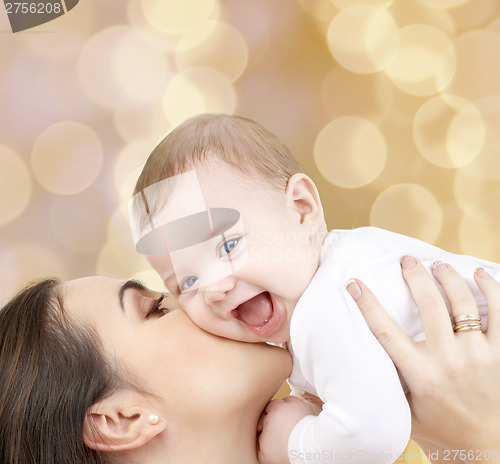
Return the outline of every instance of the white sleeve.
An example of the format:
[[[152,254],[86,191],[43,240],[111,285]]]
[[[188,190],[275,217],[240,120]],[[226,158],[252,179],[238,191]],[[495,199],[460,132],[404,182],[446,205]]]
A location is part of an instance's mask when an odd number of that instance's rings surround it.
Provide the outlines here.
[[[357,307],[344,288],[345,278],[333,286],[335,279],[331,268],[322,265],[296,308],[292,320],[292,341],[294,361],[298,363],[304,377],[315,388],[318,395],[324,402],[323,411],[317,416],[307,416],[296,425],[291,434],[288,443],[289,459],[292,464],[315,462],[360,464],[368,462],[387,464],[394,462],[407,445],[411,429],[411,414],[396,369],[387,354],[371,333]]]
[[[496,280],[500,282],[500,265],[486,260],[470,256],[450,253],[420,240],[373,227],[363,227],[348,234],[351,242],[356,243],[357,261],[362,264],[358,267],[369,268],[371,271],[364,282],[371,288],[382,305],[401,328],[416,341],[422,341],[425,337],[419,311],[402,277],[399,263],[402,256],[409,255],[418,258],[429,272],[433,263],[438,260],[448,263],[458,272],[468,285],[473,295],[482,318],[483,328],[487,327],[487,308],[486,299],[475,283],[473,277],[476,267],[484,267]],[[346,244],[352,252],[353,244]],[[443,289],[438,285],[440,292],[445,296]]]

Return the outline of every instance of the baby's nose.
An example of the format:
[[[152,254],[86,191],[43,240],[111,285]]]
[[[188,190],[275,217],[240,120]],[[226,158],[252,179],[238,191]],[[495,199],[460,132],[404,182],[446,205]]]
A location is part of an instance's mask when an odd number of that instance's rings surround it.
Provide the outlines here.
[[[207,305],[211,305],[223,300],[225,296],[225,294],[226,293],[217,291],[205,290],[204,296],[205,302]]]
[[[203,288],[204,297],[206,304],[211,305],[219,302],[225,299],[229,292],[231,292],[234,288],[236,283],[234,277],[227,277],[217,282],[210,284]]]

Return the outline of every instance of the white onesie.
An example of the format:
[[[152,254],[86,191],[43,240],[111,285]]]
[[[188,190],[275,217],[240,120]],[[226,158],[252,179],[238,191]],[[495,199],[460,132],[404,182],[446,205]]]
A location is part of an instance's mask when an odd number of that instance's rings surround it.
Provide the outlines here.
[[[290,462],[296,464],[322,463],[383,464],[394,462],[407,445],[411,430],[411,414],[399,376],[389,356],[371,333],[354,301],[345,290],[345,284],[351,278],[356,277],[369,287],[397,324],[415,341],[422,341],[425,336],[419,312],[403,279],[399,262],[402,256],[410,255],[419,259],[428,270],[434,261],[441,260],[452,265],[467,282],[474,294],[485,328],[487,309],[485,299],[473,281],[473,273],[478,266],[483,267],[499,281],[500,265],[472,257],[452,254],[419,240],[372,227],[350,230],[334,230],[329,233],[323,245],[319,268],[297,305],[292,316],[290,342],[293,359],[293,369],[289,381],[293,389],[306,390],[318,396],[324,402],[323,411],[317,416],[307,416],[296,425],[289,438],[288,447]]]

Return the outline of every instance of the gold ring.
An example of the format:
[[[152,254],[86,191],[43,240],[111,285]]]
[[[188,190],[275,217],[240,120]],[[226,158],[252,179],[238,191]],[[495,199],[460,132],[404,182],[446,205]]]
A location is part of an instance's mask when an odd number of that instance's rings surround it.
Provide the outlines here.
[[[479,322],[481,321],[481,317],[477,314],[468,314],[466,315],[460,315],[453,318],[455,324],[461,323],[464,322],[475,321]]]
[[[458,332],[477,331],[481,331],[482,327],[481,323],[477,322],[472,322],[470,323],[463,323],[458,325],[454,327],[454,332]]]

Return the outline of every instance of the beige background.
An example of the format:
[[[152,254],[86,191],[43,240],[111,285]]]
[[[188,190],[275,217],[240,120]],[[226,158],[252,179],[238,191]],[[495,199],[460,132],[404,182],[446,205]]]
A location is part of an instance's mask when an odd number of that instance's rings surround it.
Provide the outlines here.
[[[126,205],[136,178],[149,152],[173,126],[199,112],[230,112],[254,118],[275,133],[288,145],[321,190],[329,228],[350,228],[371,224],[426,240],[448,250],[500,261],[500,207],[500,2],[496,0],[251,0],[82,0],[74,9],[51,23],[13,35],[2,4],[0,18],[0,303],[31,279],[53,274],[64,279],[101,273],[121,278],[138,277],[157,287],[161,287],[142,257],[134,252],[127,226]]]

